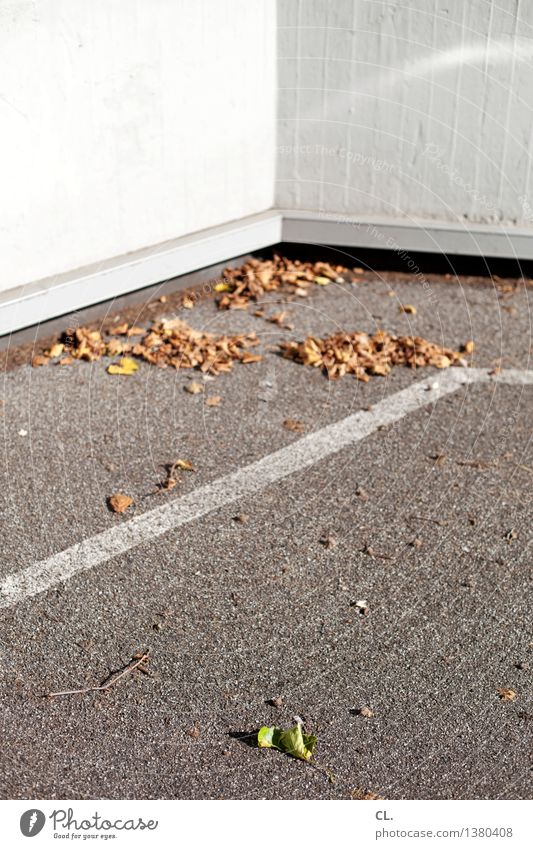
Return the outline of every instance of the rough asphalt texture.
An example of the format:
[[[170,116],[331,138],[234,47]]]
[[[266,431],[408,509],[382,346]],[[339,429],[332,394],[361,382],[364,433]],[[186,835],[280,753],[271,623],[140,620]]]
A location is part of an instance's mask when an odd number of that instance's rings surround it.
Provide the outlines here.
[[[533,455],[531,444],[532,388],[471,385],[325,461],[237,505],[216,512],[1,613],[2,716],[1,793],[4,798],[351,798],[369,790],[387,798],[529,798],[531,771],[531,563],[528,552]],[[182,314],[193,326],[211,331],[256,329],[264,341],[265,358],[206,384],[206,395],[222,395],[221,407],[205,407],[205,396],[183,392],[193,373],[156,370],[143,363],[134,378],[109,376],[103,363],[34,369],[23,367],[3,375],[4,448],[0,484],[2,539],[0,578],[129,518],[109,513],[105,498],[118,490],[134,496],[138,513],[234,470],[299,438],[281,425],[289,417],[303,421],[310,433],[431,374],[398,369],[365,385],[348,377],[332,384],[318,371],[284,360],[268,349],[278,341],[342,328],[417,333],[451,347],[475,339],[474,366],[530,368],[531,290],[503,294],[490,284],[462,287],[443,281],[428,292],[415,280],[393,286],[374,278],[357,286],[330,286],[288,306],[295,329],[289,332],[243,312],[220,313],[209,300]],[[288,725],[296,713],[319,738],[315,767],[254,746],[253,732],[262,724]],[[97,684],[147,646],[151,648],[150,675],[129,674],[109,692],[46,699],[47,692]],[[179,457],[191,458],[197,470],[170,493],[153,495],[165,464]],[[500,686],[517,691],[514,702],[498,698]],[[417,316],[400,314],[399,303],[416,304]],[[320,544],[324,533],[336,539],[332,549]],[[372,719],[356,714],[365,705],[375,711]],[[284,699],[281,708],[267,704],[274,696]],[[245,524],[234,521],[239,512],[250,516]],[[367,601],[365,616],[354,602]]]

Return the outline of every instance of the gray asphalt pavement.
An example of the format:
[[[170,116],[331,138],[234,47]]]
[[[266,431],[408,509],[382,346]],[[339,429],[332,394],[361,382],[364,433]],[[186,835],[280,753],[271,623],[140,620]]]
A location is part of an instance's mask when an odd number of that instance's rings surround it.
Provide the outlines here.
[[[5,798],[349,798],[372,792],[387,798],[528,798],[531,778],[531,582],[532,386],[469,385],[304,471],[116,557],[53,588],[0,611],[2,725],[1,794]],[[25,365],[5,373],[2,386],[4,439],[0,486],[2,537],[0,579],[132,517],[108,512],[106,498],[119,490],[133,496],[135,516],[242,467],[301,437],[282,426],[288,417],[303,421],[308,434],[389,396],[425,376],[438,381],[440,372],[402,369],[364,384],[347,377],[331,383],[320,372],[283,359],[270,349],[280,340],[341,329],[416,333],[450,347],[475,339],[474,367],[530,369],[530,290],[504,294],[491,285],[435,283],[429,293],[415,280],[391,284],[375,278],[356,286],[329,286],[287,306],[295,330],[286,331],[244,312],[219,313],[208,299],[181,316],[198,329],[238,332],[254,328],[262,338],[263,360],[206,383],[204,396],[183,391],[193,374],[141,366],[131,379],[107,375],[104,362],[35,369]],[[318,738],[315,767],[254,746],[253,732],[264,724],[288,725],[297,714]],[[46,699],[48,692],[95,685],[149,646],[148,674],[128,674],[109,691]],[[153,494],[167,464],[181,456],[196,465],[171,492]],[[206,407],[205,395],[221,395],[220,407]],[[400,313],[399,303],[416,304],[417,315]],[[517,697],[502,700],[498,688],[511,688]],[[373,717],[359,715],[361,707],[371,708]]]

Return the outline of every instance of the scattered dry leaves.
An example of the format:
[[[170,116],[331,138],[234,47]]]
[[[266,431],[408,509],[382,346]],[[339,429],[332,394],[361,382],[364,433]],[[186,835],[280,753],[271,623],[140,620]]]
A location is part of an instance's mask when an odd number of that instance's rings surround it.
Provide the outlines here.
[[[108,503],[110,508],[113,512],[120,513],[124,513],[134,502],[133,498],[126,495],[120,493],[116,493],[108,498]]]
[[[264,260],[252,259],[237,268],[227,268],[224,273],[224,280],[215,285],[215,291],[220,294],[217,302],[220,309],[247,309],[251,301],[256,301],[267,292],[279,290],[285,293],[298,295],[307,294],[307,290],[313,285],[327,285],[332,282],[344,282],[347,275],[351,275],[346,267],[325,262],[305,262],[295,261],[276,255],[272,259]]]
[[[120,361],[109,366],[107,370],[112,374],[131,374],[139,367],[133,358],[141,359],[160,368],[171,366],[177,369],[198,368],[204,373],[215,375],[231,371],[234,362],[252,363],[260,360],[262,356],[251,353],[248,349],[258,344],[256,333],[216,336],[196,330],[180,319],[175,318],[156,322],[146,329],[122,323],[112,328],[105,339],[100,331],[86,328],[67,329],[63,335],[63,340],[50,348],[44,355],[34,358],[33,365],[46,365],[50,359],[65,353],[58,364],[67,365],[78,359],[96,361],[105,356],[122,356]],[[130,336],[143,336],[138,342],[129,342]]]
[[[350,373],[363,382],[367,382],[370,375],[387,375],[393,366],[404,365],[414,368],[429,366],[445,368],[462,362],[461,353],[442,347],[421,337],[405,336],[398,337],[379,329],[373,336],[363,332],[339,332],[325,338],[308,337],[302,342],[288,342],[281,345],[283,356],[302,364],[324,369],[330,379],[336,379]]]

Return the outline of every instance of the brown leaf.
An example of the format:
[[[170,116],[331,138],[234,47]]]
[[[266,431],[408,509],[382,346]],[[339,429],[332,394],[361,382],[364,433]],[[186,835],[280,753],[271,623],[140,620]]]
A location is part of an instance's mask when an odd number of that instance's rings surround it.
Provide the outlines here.
[[[205,399],[205,404],[210,407],[215,407],[220,405],[221,403],[221,396],[210,396]]]
[[[305,431],[305,424],[301,421],[290,418],[284,419],[283,425],[285,428],[291,431],[300,433]]]
[[[417,313],[417,309],[414,305],[410,304],[405,304],[400,306],[400,311],[404,313],[416,315]]]
[[[133,498],[126,495],[120,493],[116,493],[108,498],[108,504],[110,508],[113,512],[120,513],[124,513],[134,502]]]
[[[127,322],[116,325],[108,331],[110,335],[114,336],[117,335],[127,335],[129,326]]]
[[[357,787],[352,790],[350,795],[352,799],[357,800],[384,800],[385,797],[382,797],[376,793],[372,791],[362,788]]]
[[[45,366],[49,365],[50,360],[47,356],[41,355],[35,355],[32,360],[32,366],[35,367]]]
[[[185,386],[185,390],[190,394],[197,395],[195,394],[200,394],[204,392],[204,385],[195,381],[193,381]]]
[[[501,699],[505,701],[514,701],[517,697],[517,693],[512,689],[505,687],[499,687],[497,692]]]

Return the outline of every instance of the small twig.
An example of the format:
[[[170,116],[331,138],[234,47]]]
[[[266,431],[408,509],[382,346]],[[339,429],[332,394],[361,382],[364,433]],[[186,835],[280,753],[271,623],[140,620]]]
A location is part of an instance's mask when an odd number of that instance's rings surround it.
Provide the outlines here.
[[[149,648],[139,657],[135,657],[116,675],[112,675],[105,680],[103,684],[96,686],[92,686],[84,688],[71,690],[54,692],[47,694],[48,698],[67,695],[78,694],[83,694],[94,691],[107,691],[119,681],[123,676],[141,666],[149,658],[150,650]],[[140,671],[146,671],[141,668]]]
[[[519,468],[529,472],[529,473],[533,473],[533,469],[530,467],[526,465],[518,463],[515,463],[514,465]]]
[[[446,520],[441,520],[426,516],[412,515],[408,518],[423,521],[431,522],[441,526],[446,524]]]
[[[362,551],[366,554],[370,556],[379,558],[383,559],[392,560],[393,558],[387,554],[376,551],[373,547],[366,545]]]
[[[470,461],[466,460],[457,460],[456,463],[461,466],[467,466],[475,468],[498,468],[498,463],[488,463],[484,461],[474,460]]]

